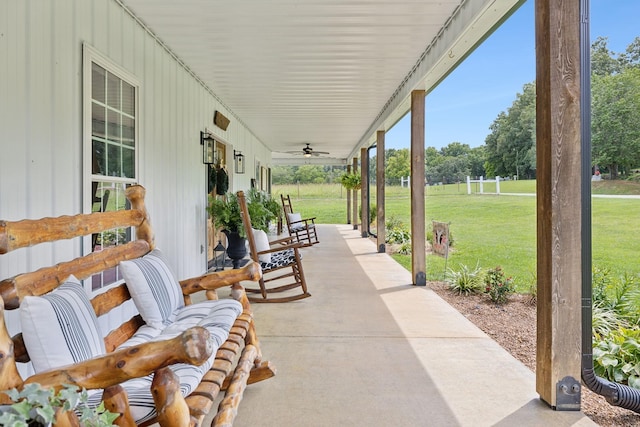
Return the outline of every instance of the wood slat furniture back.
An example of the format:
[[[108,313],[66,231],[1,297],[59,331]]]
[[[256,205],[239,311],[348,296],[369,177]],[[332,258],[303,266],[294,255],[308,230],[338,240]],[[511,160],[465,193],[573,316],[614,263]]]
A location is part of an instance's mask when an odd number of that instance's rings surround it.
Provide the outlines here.
[[[0,255],[37,244],[85,236],[116,228],[135,227],[137,240],[124,244],[106,248],[74,259],[0,280],[0,391],[21,386],[28,382],[36,382],[56,388],[62,387],[63,381],[88,388],[105,388],[105,402],[110,410],[127,413],[128,409],[126,402],[124,407],[109,400],[114,389],[118,393],[117,385],[110,385],[116,380],[112,379],[103,384],[82,370],[87,367],[71,368],[45,375],[37,374],[23,381],[16,368],[15,362],[27,363],[30,359],[21,334],[9,338],[4,321],[4,310],[18,309],[24,297],[44,295],[61,285],[70,274],[82,280],[116,266],[122,261],[141,257],[155,248],[154,234],[144,202],[145,190],[141,185],[128,187],[126,194],[132,209],[112,212],[100,212],[34,220],[0,221]],[[263,361],[255,330],[251,308],[240,281],[245,280],[257,281],[262,276],[258,264],[251,263],[242,269],[218,272],[180,281],[185,302],[190,305],[192,293],[205,291],[207,299],[217,299],[217,288],[231,287],[230,295],[242,303],[243,312],[234,323],[228,339],[217,351],[215,362],[196,390],[186,398],[167,396],[165,402],[155,402],[159,415],[154,422],[174,426],[200,425],[221,391],[227,391],[219,406],[213,425],[232,425],[245,385],[269,378],[276,373],[269,361]],[[123,283],[93,297],[91,303],[97,316],[102,316],[131,299],[127,286]],[[108,333],[105,339],[106,351],[110,353],[132,336],[144,323],[140,315],[136,315]],[[152,366],[144,361],[142,370],[121,375],[142,376],[155,371],[165,375],[164,366]],[[119,425],[135,425],[125,414],[117,421]],[[172,411],[174,407],[184,407],[185,402],[188,409],[180,409],[182,418]],[[89,365],[94,371],[106,368],[97,364]],[[0,403],[6,403],[6,395],[1,394]],[[185,341],[181,346],[186,347],[194,343]],[[140,353],[149,352],[150,347]]]

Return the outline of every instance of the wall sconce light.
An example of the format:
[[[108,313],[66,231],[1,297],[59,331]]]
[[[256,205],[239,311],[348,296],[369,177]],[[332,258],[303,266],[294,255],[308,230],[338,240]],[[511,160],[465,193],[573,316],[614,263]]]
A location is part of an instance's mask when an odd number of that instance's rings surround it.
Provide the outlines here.
[[[245,170],[244,155],[239,151],[234,150],[235,170],[236,174],[244,174]]]
[[[214,164],[215,162],[214,153],[214,149],[215,141],[213,137],[210,133],[201,131],[201,138],[200,142],[203,147],[203,164]]]

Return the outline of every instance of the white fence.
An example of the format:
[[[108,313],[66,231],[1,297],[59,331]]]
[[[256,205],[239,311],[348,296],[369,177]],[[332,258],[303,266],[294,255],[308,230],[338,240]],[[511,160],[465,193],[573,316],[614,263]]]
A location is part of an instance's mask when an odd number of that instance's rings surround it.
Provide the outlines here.
[[[496,176],[495,179],[490,180],[486,180],[481,176],[479,180],[473,180],[467,175],[467,194],[472,194],[471,183],[479,183],[479,194],[485,194],[484,189],[484,183],[495,183],[495,187],[496,189],[495,193],[485,193],[488,194],[500,194],[500,180],[501,180],[500,176]]]

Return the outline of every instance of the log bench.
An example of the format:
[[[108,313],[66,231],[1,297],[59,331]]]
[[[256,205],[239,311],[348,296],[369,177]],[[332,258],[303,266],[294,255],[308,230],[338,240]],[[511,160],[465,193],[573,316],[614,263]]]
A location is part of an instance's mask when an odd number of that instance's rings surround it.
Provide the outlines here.
[[[76,385],[93,393],[89,399],[96,405],[103,401],[109,411],[121,414],[115,423],[122,426],[149,425],[157,422],[162,426],[199,426],[218,402],[212,425],[225,426],[233,424],[246,385],[272,377],[276,372],[269,362],[263,360],[250,305],[240,281],[259,281],[261,274],[259,264],[250,263],[242,269],[210,273],[194,278],[177,281],[167,266],[162,254],[155,246],[154,235],[144,203],[145,188],[136,184],[125,191],[132,209],[32,220],[0,221],[0,254],[42,243],[87,236],[116,228],[135,227],[136,239],[128,243],[109,247],[47,267],[0,280],[0,390],[23,387],[26,383],[36,383],[59,390],[66,384]],[[79,282],[117,266],[126,283],[116,284],[91,298]],[[133,316],[110,331],[101,331],[99,319],[133,301]],[[5,325],[4,310],[19,309],[22,332],[11,338]],[[16,362],[30,362],[37,373],[25,379],[19,373]],[[192,305],[192,294],[203,291],[207,297]],[[229,297],[218,299],[217,290],[227,288]],[[0,404],[8,404],[8,396],[0,392]],[[58,425],[71,425],[72,421],[60,418]]]

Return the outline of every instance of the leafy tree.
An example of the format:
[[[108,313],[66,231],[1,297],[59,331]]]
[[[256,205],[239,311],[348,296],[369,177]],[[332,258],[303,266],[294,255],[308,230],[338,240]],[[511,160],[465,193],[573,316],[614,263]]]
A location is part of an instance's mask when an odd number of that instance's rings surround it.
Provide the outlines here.
[[[631,168],[640,164],[640,68],[629,67],[616,74],[594,77],[592,87],[592,155],[595,165],[603,165],[608,168],[612,179],[616,179],[620,173],[625,176]]]
[[[535,176],[535,158],[530,157],[535,154],[535,123],[536,118],[535,103],[535,82],[524,84],[523,93],[518,93],[511,107],[506,112],[501,112],[490,127],[491,132],[485,140],[487,161],[485,168],[491,171],[496,175],[505,176],[516,175],[521,178],[525,177],[530,178]]]
[[[616,73],[620,70],[621,62],[613,58],[614,52],[610,51],[607,45],[609,39],[605,37],[599,37],[591,44],[591,69],[592,75],[601,76],[610,75]]]
[[[393,150],[389,150],[389,157],[386,163],[385,169],[385,173],[388,184],[389,183],[399,184],[402,177],[410,176],[410,156],[409,149],[405,148],[406,149]]]
[[[292,184],[295,182],[294,179],[295,170],[297,170],[297,166],[272,166],[272,181],[274,185]]]
[[[629,45],[624,53],[619,55],[619,61],[623,69],[628,68],[640,68],[640,37],[636,37],[633,42]]]

